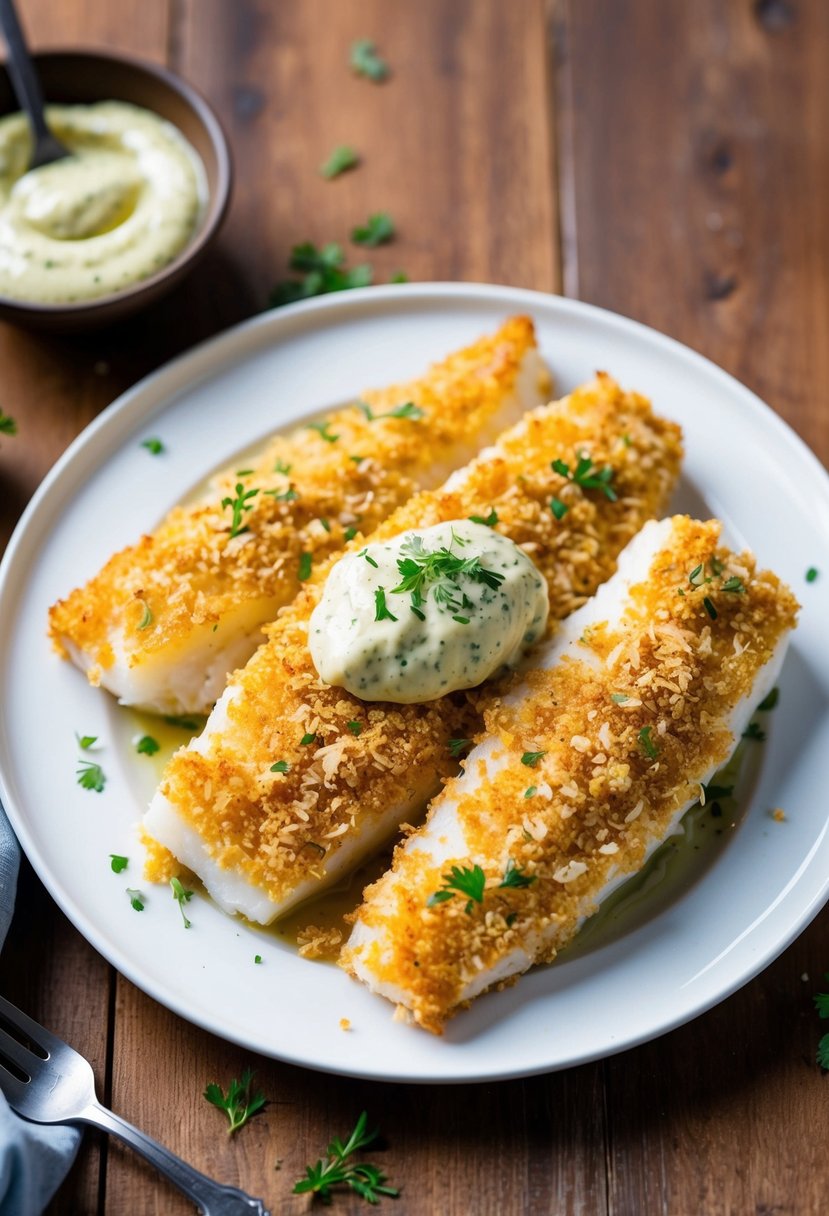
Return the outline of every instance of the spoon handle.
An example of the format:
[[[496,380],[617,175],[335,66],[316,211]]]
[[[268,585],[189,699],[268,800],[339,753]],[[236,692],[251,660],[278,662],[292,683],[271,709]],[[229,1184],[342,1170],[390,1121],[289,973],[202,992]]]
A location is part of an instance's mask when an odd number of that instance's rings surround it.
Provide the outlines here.
[[[44,117],[44,100],[38,76],[31,59],[13,0],[0,0],[0,27],[6,42],[9,54],[7,67],[14,91],[21,108],[27,112],[37,142],[44,137],[52,137]]]

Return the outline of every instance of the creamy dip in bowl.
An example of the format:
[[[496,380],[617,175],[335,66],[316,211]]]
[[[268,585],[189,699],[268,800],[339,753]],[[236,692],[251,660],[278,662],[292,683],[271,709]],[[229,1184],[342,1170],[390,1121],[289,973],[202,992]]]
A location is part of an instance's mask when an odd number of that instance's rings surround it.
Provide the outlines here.
[[[121,101],[105,101],[87,105],[48,106],[47,117],[50,127],[73,155],[35,170],[28,170],[32,145],[27,117],[20,112],[0,118],[0,295],[46,304],[74,303],[112,294],[151,276],[177,256],[196,231],[207,196],[205,171],[194,149],[175,126],[150,110]]]
[[[30,328],[64,333],[85,331],[119,322],[161,298],[189,274],[214,242],[228,209],[232,186],[232,166],[227,141],[214,111],[193,87],[165,68],[119,53],[81,50],[37,52],[33,57],[57,134],[77,155],[28,175],[27,138],[6,66],[0,63],[0,128],[12,127],[3,137],[0,206],[6,237],[0,240],[0,318]],[[23,239],[34,263],[40,253],[42,284],[33,286],[35,275],[19,270]],[[85,190],[80,176],[87,159],[94,188]],[[163,193],[163,207],[153,211],[153,200]],[[9,236],[8,225],[18,224],[16,239]],[[79,128],[76,134],[65,129],[66,122]]]

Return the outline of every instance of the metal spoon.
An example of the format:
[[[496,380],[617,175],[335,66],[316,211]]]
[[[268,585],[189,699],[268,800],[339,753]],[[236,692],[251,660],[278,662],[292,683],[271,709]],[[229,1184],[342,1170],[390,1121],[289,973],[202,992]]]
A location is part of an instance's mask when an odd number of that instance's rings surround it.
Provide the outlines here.
[[[0,24],[7,46],[9,57],[7,68],[18,103],[28,116],[33,138],[33,149],[29,169],[35,169],[71,155],[70,151],[55,137],[47,125],[44,114],[44,101],[39,79],[28,50],[13,0],[0,0]]]

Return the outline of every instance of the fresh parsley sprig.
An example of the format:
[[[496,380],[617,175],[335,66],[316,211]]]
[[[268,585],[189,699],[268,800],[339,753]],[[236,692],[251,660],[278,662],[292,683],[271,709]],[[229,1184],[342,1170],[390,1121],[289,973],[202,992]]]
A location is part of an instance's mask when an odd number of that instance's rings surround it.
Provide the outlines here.
[[[230,508],[232,512],[232,519],[230,533],[231,539],[247,531],[247,526],[243,524],[243,515],[253,509],[250,500],[259,494],[259,488],[246,489],[242,482],[238,482],[235,487],[235,497],[226,497],[222,499],[222,509]]]
[[[340,145],[335,147],[319,168],[321,176],[330,180],[355,167],[359,164],[360,158],[357,152],[348,145]]]
[[[374,413],[369,404],[360,400],[358,406],[369,422],[388,419],[402,419],[419,420],[425,416],[425,411],[414,403],[410,401],[399,405],[384,413]]]
[[[318,1194],[324,1203],[330,1203],[333,1197],[332,1189],[338,1185],[348,1186],[369,1203],[377,1204],[381,1196],[398,1197],[399,1189],[387,1185],[386,1175],[377,1167],[368,1163],[349,1163],[348,1159],[360,1150],[373,1143],[377,1137],[377,1131],[367,1131],[367,1113],[363,1111],[348,1139],[344,1142],[335,1137],[327,1147],[325,1159],[319,1159],[315,1165],[306,1166],[306,1175],[294,1184],[293,1194]]]
[[[460,591],[460,580],[464,578],[484,585],[491,589],[498,589],[504,580],[504,575],[484,567],[477,556],[465,558],[444,547],[434,551],[427,550],[421,537],[415,536],[401,546],[402,557],[396,561],[402,581],[391,590],[393,594],[410,594],[413,607],[419,610],[431,589],[436,602],[444,605],[454,613],[473,606]]]
[[[369,39],[357,39],[350,48],[349,62],[352,69],[356,74],[370,80],[374,83],[381,83],[388,78],[390,70],[387,62],[378,55],[374,41]]]
[[[185,903],[189,902],[193,895],[193,891],[185,889],[179,878],[175,876],[170,879],[170,885],[174,899],[178,902],[185,930],[191,928],[191,923],[186,914],[184,908]]]
[[[345,254],[341,245],[331,242],[318,249],[311,241],[294,246],[289,262],[289,268],[302,274],[301,279],[289,279],[277,284],[271,293],[269,303],[272,308],[333,292],[369,286],[374,278],[371,265],[360,265],[350,268],[345,265]]]
[[[585,454],[579,457],[576,467],[572,471],[567,463],[559,459],[552,461],[551,466],[554,471],[583,489],[596,489],[602,492],[609,501],[613,502],[617,501],[617,494],[611,484],[613,477],[613,468],[609,466],[599,469],[588,455]]]
[[[442,875],[444,886],[431,895],[426,903],[430,907],[453,899],[456,894],[466,895],[465,913],[471,914],[475,903],[482,904],[486,879],[486,875],[481,867],[476,864],[470,868],[453,865],[449,874]]]
[[[204,1092],[205,1099],[226,1114],[229,1123],[228,1136],[233,1135],[253,1117],[263,1109],[267,1101],[262,1091],[252,1092],[253,1072],[248,1068],[243,1072],[241,1080],[231,1079],[226,1095],[218,1083],[209,1083]]]
[[[356,227],[352,230],[351,239],[356,244],[368,247],[376,247],[392,240],[395,233],[394,221],[388,212],[380,212],[369,216],[365,224]]]
[[[505,872],[502,880],[499,884],[499,889],[509,888],[516,889],[522,889],[530,886],[537,881],[537,875],[528,875],[524,872],[524,868],[516,865],[513,859],[509,858]]]

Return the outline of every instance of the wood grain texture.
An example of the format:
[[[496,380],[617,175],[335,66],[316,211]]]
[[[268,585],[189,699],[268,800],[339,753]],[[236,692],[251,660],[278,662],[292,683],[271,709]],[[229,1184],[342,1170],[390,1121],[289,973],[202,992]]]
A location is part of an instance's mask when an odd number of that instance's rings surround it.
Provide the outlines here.
[[[829,369],[827,286],[829,235],[823,203],[829,190],[829,78],[824,70],[829,43],[829,8],[819,0],[664,5],[648,0],[567,0],[552,6],[556,35],[564,280],[568,293],[645,321],[708,355],[757,391],[801,433],[825,461],[829,460],[829,416],[822,391]],[[652,1044],[606,1062],[610,1211],[621,1213],[811,1213],[825,1210],[829,1173],[815,1129],[826,1121],[827,1085],[813,1061],[819,1030],[811,999],[829,959],[829,925],[823,916],[770,969],[716,1010]]]

